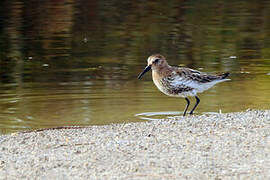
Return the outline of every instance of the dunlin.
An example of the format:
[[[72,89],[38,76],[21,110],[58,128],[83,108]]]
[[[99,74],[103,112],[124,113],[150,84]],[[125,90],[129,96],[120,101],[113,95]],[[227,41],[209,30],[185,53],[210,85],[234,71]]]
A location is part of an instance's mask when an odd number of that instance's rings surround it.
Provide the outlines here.
[[[226,79],[230,73],[225,73],[214,75],[212,75],[202,72],[188,68],[180,67],[174,67],[169,65],[166,60],[165,57],[159,54],[156,54],[149,57],[147,61],[147,65],[143,71],[139,74],[138,79],[139,79],[148,71],[152,68],[152,78],[154,83],[160,91],[169,96],[181,97],[185,98],[187,103],[184,111],[183,116],[185,116],[190,103],[188,96],[195,96],[196,100],[196,104],[192,109],[189,114],[193,114],[194,111],[198,105],[200,101],[196,93],[200,93],[210,88],[216,84],[221,82],[230,80],[231,79]]]

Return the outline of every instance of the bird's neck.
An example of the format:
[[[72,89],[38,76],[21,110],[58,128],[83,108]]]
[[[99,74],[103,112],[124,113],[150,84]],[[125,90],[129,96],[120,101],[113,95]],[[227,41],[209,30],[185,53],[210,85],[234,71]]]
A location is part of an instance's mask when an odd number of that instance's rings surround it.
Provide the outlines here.
[[[167,65],[166,66],[156,67],[152,69],[152,76],[156,78],[163,78],[163,77],[168,75],[170,74],[172,70],[171,71],[171,66]]]

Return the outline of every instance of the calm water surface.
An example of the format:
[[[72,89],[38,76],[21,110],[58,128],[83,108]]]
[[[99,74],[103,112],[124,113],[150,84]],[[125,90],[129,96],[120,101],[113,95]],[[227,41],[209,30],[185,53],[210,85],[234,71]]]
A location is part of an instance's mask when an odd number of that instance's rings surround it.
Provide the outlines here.
[[[143,70],[148,56],[154,53],[160,53],[166,56],[171,65],[185,66],[208,72],[231,72],[231,81],[219,84],[205,93],[199,95],[201,102],[197,109],[196,114],[242,111],[248,109],[270,109],[270,1],[204,1],[171,1],[164,3],[152,1],[145,2],[125,1],[96,1],[74,0],[56,1],[50,0],[39,2],[10,0],[12,1],[1,1],[0,8],[0,133],[8,133],[17,131],[41,128],[76,125],[82,126],[141,121],[168,118],[181,115],[186,103],[184,99],[168,97],[159,92],[151,81],[151,73],[146,74],[142,80],[137,80],[137,75]]]

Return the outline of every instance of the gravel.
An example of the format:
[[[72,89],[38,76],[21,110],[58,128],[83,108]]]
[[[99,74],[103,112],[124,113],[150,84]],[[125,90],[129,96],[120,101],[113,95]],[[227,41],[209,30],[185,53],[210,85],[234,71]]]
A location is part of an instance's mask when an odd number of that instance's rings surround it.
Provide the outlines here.
[[[93,126],[84,128],[56,129],[17,133],[0,136],[0,179],[124,179],[158,179],[270,179],[270,110],[249,110],[244,112],[224,114],[178,117],[156,121],[138,123],[116,124],[101,126]]]

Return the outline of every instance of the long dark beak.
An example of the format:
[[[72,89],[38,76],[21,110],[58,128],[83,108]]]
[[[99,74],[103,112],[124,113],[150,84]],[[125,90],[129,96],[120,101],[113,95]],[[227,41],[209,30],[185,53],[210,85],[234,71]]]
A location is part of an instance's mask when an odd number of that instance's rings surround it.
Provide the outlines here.
[[[151,69],[151,65],[147,65],[149,66],[146,66],[144,70],[142,70],[144,71],[140,73],[138,77],[138,79],[142,79],[141,78],[145,73]]]

